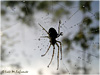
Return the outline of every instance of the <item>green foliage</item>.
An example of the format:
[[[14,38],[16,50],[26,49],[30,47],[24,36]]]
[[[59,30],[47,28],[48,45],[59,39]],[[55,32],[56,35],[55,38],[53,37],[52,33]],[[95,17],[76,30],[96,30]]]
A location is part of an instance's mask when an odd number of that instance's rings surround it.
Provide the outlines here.
[[[64,2],[66,6],[72,6],[73,5],[73,1],[66,1]]]
[[[6,50],[1,46],[1,61],[5,61],[6,59],[6,53],[5,55]]]
[[[98,36],[99,32],[99,27],[92,27],[91,26],[90,31],[92,34],[97,34]]]
[[[42,10],[48,9],[49,7],[49,2],[47,1],[43,1],[38,3],[40,4],[37,6],[37,9]]]
[[[80,10],[84,13],[89,12],[87,11],[91,11],[91,5],[90,7],[91,1],[80,1],[79,6]]]
[[[88,27],[92,22],[92,21],[90,17],[84,17],[83,20],[83,24],[86,24]]]
[[[15,5],[20,3],[20,1],[4,1],[1,3],[5,2],[7,7],[8,6],[14,7]]]
[[[81,31],[79,32],[78,32],[74,38],[74,41],[79,42],[83,40],[86,42],[87,41],[85,36],[83,32]]]
[[[87,43],[83,42],[82,41],[81,46],[83,49],[84,50],[86,50],[89,46],[88,47]]]
[[[95,14],[96,16],[96,18],[98,21],[100,17],[99,13],[100,14],[99,12],[95,12],[97,13]]]
[[[66,38],[65,38],[62,40],[65,45],[67,45],[66,51],[67,49],[68,51],[71,47],[71,43],[72,43],[70,39]]]
[[[2,9],[1,14],[1,15],[5,15],[6,13],[4,9]]]

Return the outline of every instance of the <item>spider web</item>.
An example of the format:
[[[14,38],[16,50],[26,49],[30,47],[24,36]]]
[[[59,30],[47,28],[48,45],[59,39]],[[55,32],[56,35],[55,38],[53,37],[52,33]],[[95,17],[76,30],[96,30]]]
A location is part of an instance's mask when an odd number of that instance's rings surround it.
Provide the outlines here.
[[[36,19],[37,23],[36,23],[39,29],[38,28],[37,31],[40,31],[36,34],[38,37],[37,39],[37,37],[34,39],[33,40],[35,44],[34,45],[34,49],[31,49],[35,52],[40,50],[40,54],[41,54],[40,56],[46,51],[49,46],[49,39],[40,38],[40,36],[44,36],[47,35],[42,29],[41,27],[39,28],[38,23],[38,22],[48,31],[50,27],[54,27],[58,32],[58,20],[56,23],[52,23],[52,15],[53,12],[54,13],[55,10],[54,3],[52,0],[51,3],[50,3],[52,7],[51,10],[52,8],[52,13],[50,12],[49,10],[47,13],[43,13],[42,15],[43,16]],[[65,38],[66,33],[67,35],[73,32],[74,33],[75,28],[77,32],[77,28],[82,25],[84,25],[83,20],[82,22],[82,18],[81,20],[79,16],[78,20],[76,19],[75,19],[78,15],[80,11],[78,7],[80,6],[67,7],[61,4],[60,4],[55,5],[61,7],[65,9],[72,10],[72,12],[68,18],[69,19],[63,18],[59,18],[61,21],[61,30],[63,33]],[[74,49],[76,50],[75,52],[80,54],[78,56],[74,55],[71,54],[72,50],[69,54],[69,56],[71,56],[75,59],[70,58],[72,59],[74,63],[73,64],[74,68],[76,69],[81,65],[77,65],[75,64],[77,60],[83,62],[87,63],[86,64],[91,66],[92,65],[92,61],[94,60],[98,60],[99,56],[91,53],[92,52],[82,51],[84,50]],[[68,65],[68,63],[66,63],[66,57],[65,60],[63,58],[62,62],[61,60],[59,65],[62,67],[64,67],[63,70],[64,68],[67,72],[68,73],[70,74],[71,73],[69,67],[67,67]],[[99,42],[97,41],[93,41],[91,42],[92,41],[88,42],[88,45],[90,45],[90,49],[94,49],[99,50],[98,45],[99,47]],[[51,58],[52,50],[53,48],[51,47],[49,51],[45,57],[44,57],[40,59],[45,59],[47,58],[49,62]],[[89,11],[88,13],[90,18],[95,19],[96,15],[93,13]],[[10,14],[15,13],[17,12],[15,7],[11,9],[13,11],[11,12],[10,13]],[[28,11],[28,7],[26,4],[25,7],[26,13],[30,13]],[[55,65],[57,64],[55,61],[58,58],[54,57],[54,60],[52,63]],[[91,33],[93,33],[97,31],[99,31],[99,29],[95,29],[97,30],[92,30]],[[56,48],[55,51],[55,56],[57,56],[57,47],[54,48]],[[85,53],[86,53],[86,58],[84,58],[81,56]],[[88,60],[90,59],[86,59],[87,57],[91,57],[92,58],[89,62]],[[73,24],[71,21],[73,21],[73,20],[77,21]],[[63,52],[65,48],[65,46],[61,46],[63,47]],[[59,39],[56,40],[62,40],[61,36]],[[27,1],[23,1],[24,4]],[[84,6],[83,6],[83,8],[88,8]],[[30,29],[30,30],[32,33],[34,32]],[[52,68],[52,65],[50,65],[50,68]],[[89,32],[87,31],[86,31],[85,34]],[[67,24],[71,23],[70,24],[70,25]],[[13,52],[8,52],[11,53]],[[24,55],[25,57],[25,52]]]
[[[81,12],[80,11],[78,7],[80,6],[74,6],[76,7],[72,7],[68,8],[72,10],[73,8],[75,11],[76,12],[72,13],[68,19],[68,20],[63,21],[62,24],[61,29],[65,30],[63,31],[65,34],[66,31],[70,31],[69,32],[77,27],[81,25],[83,25],[83,21],[80,21],[75,24],[73,24],[70,26],[69,27],[67,26],[66,25],[68,21],[71,21],[71,17],[72,18],[77,14],[79,13],[77,12]],[[76,51],[80,53],[80,55],[78,57],[74,56],[76,58],[79,60],[82,60],[80,61],[84,62],[88,64],[91,64],[92,62],[93,61],[88,61],[88,59],[84,58],[82,58],[82,54],[85,52],[87,54],[87,58],[89,56],[96,57],[91,60],[93,60],[97,58],[98,60],[99,56],[97,55],[95,55],[85,51],[80,50]],[[52,18],[47,17],[49,16],[48,12],[47,15],[42,17],[43,21],[44,19],[44,25],[46,24],[47,25],[49,23],[51,22],[47,20]],[[94,49],[98,49],[98,48],[99,43],[97,42],[93,42],[93,41],[87,44],[89,45],[93,45],[91,46],[92,48],[94,44],[95,46],[96,44],[97,48]],[[88,15],[89,13],[91,18],[96,18],[95,14],[91,12],[88,12]],[[94,30],[90,32],[92,33],[100,30],[98,29]],[[64,8],[67,8],[62,5],[57,4],[60,6]],[[54,12],[54,7],[53,7],[52,8],[52,12]],[[67,72],[69,72],[68,69],[67,70],[66,68]],[[83,8],[86,8],[84,5]],[[65,66],[64,62],[63,65]],[[76,64],[75,67],[77,67]],[[87,31],[86,33],[88,33]],[[72,56],[74,55],[70,55]],[[52,5],[53,6],[53,3]],[[87,11],[88,11],[88,10],[87,9]],[[61,18],[61,20],[62,20],[62,19]],[[44,26],[44,27],[45,27],[46,26]],[[57,27],[56,26],[56,28],[57,28]],[[44,33],[45,33],[45,32],[44,31]],[[42,34],[42,36],[43,36],[43,35]],[[45,42],[44,41],[44,43],[45,43]],[[48,47],[47,46],[47,48],[48,48]],[[45,47],[45,49],[46,49],[46,48]],[[56,52],[55,51],[55,53],[56,53]],[[56,55],[55,54],[55,56],[56,56]]]
[[[65,22],[62,22],[62,26],[61,26],[62,28],[60,29],[67,30],[67,31],[69,30],[70,31],[76,27],[81,25],[83,25],[83,21],[81,21],[73,25],[68,27],[65,24],[67,24],[68,21],[70,21],[72,17],[73,18],[75,15],[78,14],[78,12],[80,11],[79,8],[77,8],[76,6],[75,7],[71,7],[71,11],[74,8],[76,11],[73,14],[71,14],[71,16],[68,19],[67,21],[65,20]],[[90,53],[89,52],[87,53],[86,51],[81,51],[81,50],[78,50],[78,52],[82,52],[80,53],[80,56],[75,58],[77,58],[83,62],[87,63],[87,64],[91,64],[92,61],[88,61],[88,59],[85,58],[82,58],[82,54],[85,52],[87,54],[87,58],[89,55],[93,57],[96,57],[92,59],[93,60],[97,58],[98,60],[99,56],[98,55],[97,56]],[[99,44],[99,42],[95,42],[95,43],[94,42],[88,43],[89,45],[96,45],[97,47],[96,49],[98,49],[98,44]],[[92,18],[96,18],[95,14],[91,12],[88,12],[91,15],[90,17]],[[96,30],[91,31],[92,34],[93,32],[99,31],[99,29],[96,29]],[[48,18],[44,18],[44,21],[46,21]],[[84,5],[83,8],[88,9]],[[52,12],[54,12],[54,10],[52,6]],[[64,6],[63,5],[59,5],[64,8]],[[45,24],[48,23],[48,21],[47,22],[44,22]],[[78,67],[75,65],[75,67]],[[76,7],[77,9],[75,9]],[[63,31],[64,33],[65,31]],[[86,33],[88,33],[87,31]],[[43,20],[43,17],[42,17]],[[67,71],[69,72],[68,70]],[[52,5],[53,6],[53,4]],[[63,28],[63,27],[65,27]],[[66,8],[66,7],[65,7]],[[70,8],[69,8],[70,9]],[[88,11],[88,10],[87,10]],[[73,55],[72,56],[73,56]],[[75,56],[74,56],[75,57]],[[64,63],[63,63],[64,64]],[[65,65],[64,65],[65,66]]]

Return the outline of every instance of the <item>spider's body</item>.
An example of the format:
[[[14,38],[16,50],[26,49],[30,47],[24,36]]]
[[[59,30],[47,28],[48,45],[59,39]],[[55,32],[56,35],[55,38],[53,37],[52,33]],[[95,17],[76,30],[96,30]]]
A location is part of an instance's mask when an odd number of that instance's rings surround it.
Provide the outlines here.
[[[52,45],[55,45],[56,44],[56,40],[57,36],[58,35],[56,30],[54,28],[50,28],[48,34],[49,32],[50,41]]]
[[[49,50],[52,44],[53,48],[53,52],[52,57],[50,62],[48,66],[49,68],[49,65],[50,65],[52,61],[54,56],[55,46],[56,44],[58,48],[58,52],[57,59],[58,63],[57,70],[59,69],[59,50],[60,48],[61,55],[61,61],[62,59],[62,46],[61,42],[56,40],[56,38],[58,38],[61,34],[62,36],[62,32],[60,32],[60,27],[61,21],[59,21],[58,34],[57,32],[54,28],[50,28],[48,32],[47,33],[46,29],[39,24],[42,28],[48,35],[49,36],[42,36],[50,39],[50,43],[49,47],[46,52],[46,53],[40,56],[45,56],[46,54]],[[59,48],[58,42],[60,45],[60,46]]]

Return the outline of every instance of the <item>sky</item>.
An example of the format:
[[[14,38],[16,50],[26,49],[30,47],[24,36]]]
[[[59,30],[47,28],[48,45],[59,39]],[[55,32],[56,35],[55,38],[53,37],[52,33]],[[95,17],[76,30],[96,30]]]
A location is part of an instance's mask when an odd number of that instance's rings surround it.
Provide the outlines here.
[[[47,13],[39,12],[34,13],[36,27],[32,27],[30,28],[26,25],[20,21],[16,20],[17,15],[18,17],[18,12],[20,12],[20,11],[18,7],[19,6],[15,6],[14,12],[9,6],[7,8],[6,6],[7,12],[6,17],[9,17],[10,19],[10,21],[5,21],[5,17],[1,17],[1,25],[3,34],[5,33],[12,38],[7,41],[5,41],[9,44],[14,43],[11,41],[9,41],[14,39],[15,45],[10,47],[9,46],[5,47],[7,48],[6,54],[10,56],[9,57],[7,60],[8,61],[1,64],[4,66],[2,69],[8,69],[8,70],[12,69],[11,66],[8,65],[11,63],[18,63],[22,66],[21,70],[27,71],[30,73],[22,74],[23,75],[38,75],[39,70],[43,72],[43,75],[51,75],[52,71],[54,73],[58,72],[62,69],[64,69],[67,73],[70,72],[71,74],[71,67],[67,62],[66,64],[66,59],[71,58],[73,61],[72,66],[76,64],[74,63],[79,60],[81,59],[77,59],[78,55],[77,56],[77,51],[72,51],[68,54],[67,58],[66,58],[63,53],[63,60],[59,62],[61,63],[58,65],[60,65],[59,70],[56,70],[57,66],[57,45],[55,48],[55,53],[54,58],[49,68],[47,68],[47,66],[49,63],[51,59],[53,48],[52,46],[46,56],[42,57],[40,56],[45,53],[50,43],[49,44],[49,39],[44,39],[44,38],[39,41],[40,36],[45,35],[47,35],[38,24],[39,23],[48,31],[50,27],[54,27],[57,30],[59,22],[59,21],[56,23],[52,23],[51,18],[52,18],[52,14],[49,13],[49,15]],[[72,33],[74,34],[70,37],[72,38],[75,33],[79,30],[79,26],[71,28],[70,27],[78,23],[82,20],[83,14],[82,16],[81,11],[79,11],[69,20],[66,19],[66,17],[61,18],[60,17],[62,25],[64,23],[65,27],[62,27],[61,30],[62,31],[64,35],[62,36],[58,39],[56,39],[61,41],[63,38],[64,37],[68,36],[68,34]],[[88,65],[94,68],[92,72],[94,73],[98,73],[98,70],[95,69],[96,68],[98,69],[98,65],[99,63],[97,58],[92,57],[93,61],[90,63],[93,63]],[[95,13],[99,8],[99,3],[97,2],[93,2],[92,5],[93,13]],[[70,17],[78,8],[72,8],[73,9],[70,9],[71,13]],[[7,24],[11,26],[10,28],[6,29],[6,26]],[[65,47],[62,43],[63,50],[64,52]],[[91,16],[93,14],[87,13],[89,14],[86,14]],[[82,48],[76,47],[76,49],[80,49]],[[80,51],[79,55],[81,56],[82,54]],[[77,0],[76,3],[74,6],[77,6]],[[98,38],[97,36],[97,40],[94,40],[98,42]],[[66,24],[65,22],[66,20],[67,22]],[[68,28],[66,31],[66,27]],[[8,73],[8,75],[12,75],[10,74]],[[57,6],[60,7],[60,5]],[[15,35],[16,37],[13,36]],[[47,14],[48,16],[46,16]],[[6,73],[5,75],[7,75]],[[47,18],[49,19],[46,19]],[[45,23],[46,22],[48,23]]]

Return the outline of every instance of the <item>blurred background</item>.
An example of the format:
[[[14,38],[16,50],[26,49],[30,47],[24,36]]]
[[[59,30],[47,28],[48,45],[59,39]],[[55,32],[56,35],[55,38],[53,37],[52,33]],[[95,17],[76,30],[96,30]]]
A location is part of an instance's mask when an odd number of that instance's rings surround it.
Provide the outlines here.
[[[1,68],[0,73],[3,75],[52,75],[73,74],[99,74],[99,23],[99,11],[99,1],[1,1],[1,28],[0,35],[1,41],[0,45],[1,49]],[[48,31],[51,27],[55,28],[58,31],[59,20],[61,20],[61,26],[60,28],[63,33],[63,35],[56,39],[62,42],[63,60],[60,60],[59,66],[59,70],[55,70],[57,69],[57,53],[58,49],[56,45],[55,47],[55,51],[54,58],[49,68],[47,67],[51,59],[53,51],[53,47],[52,46],[46,56],[42,57],[40,56],[45,53],[48,48],[50,44],[48,38],[41,38],[39,37],[48,35],[46,33],[38,24],[39,23]],[[6,71],[13,70],[17,70],[28,71],[28,73],[3,73],[3,70],[8,70]]]

